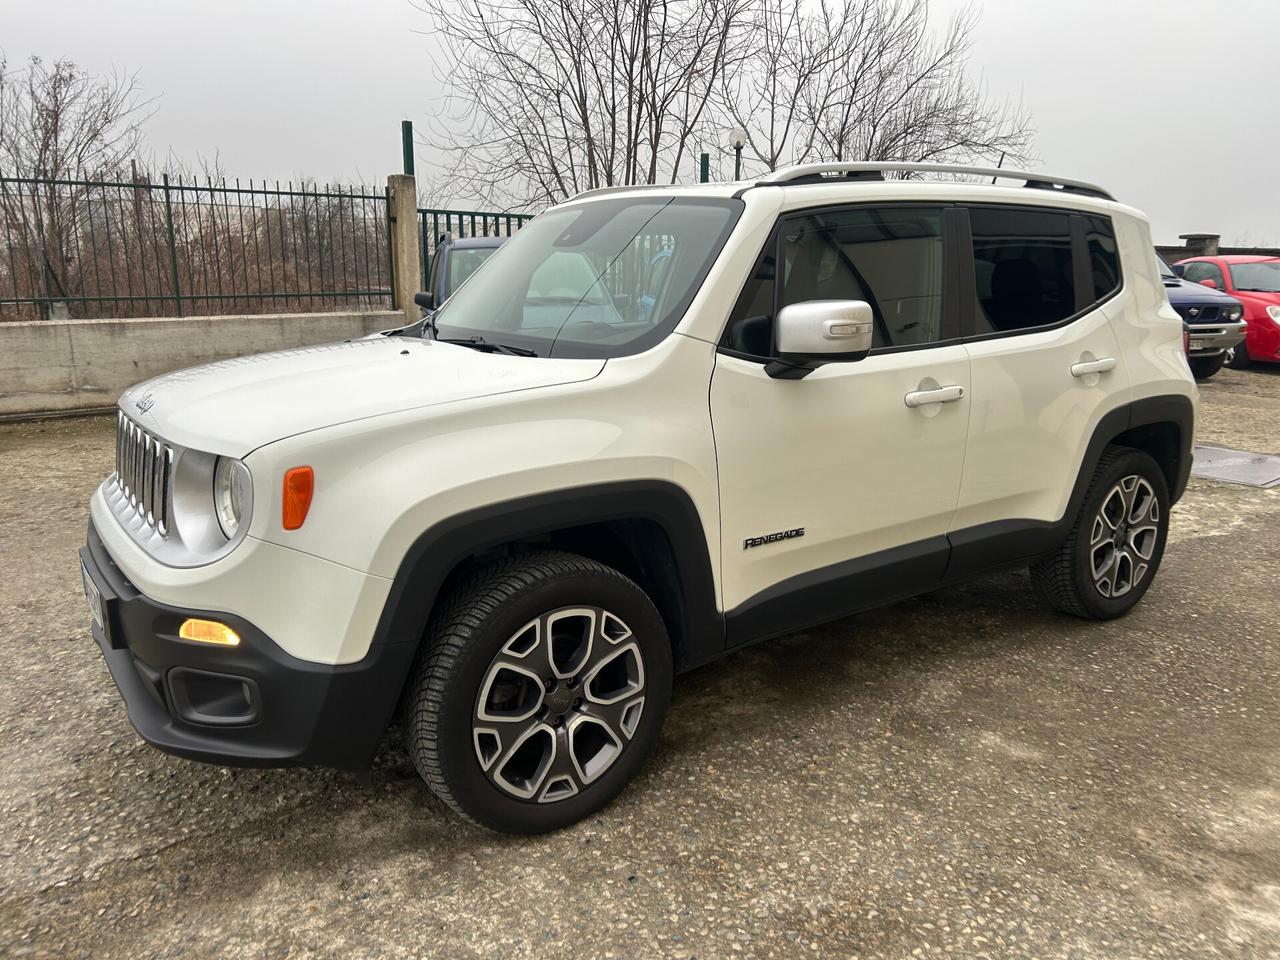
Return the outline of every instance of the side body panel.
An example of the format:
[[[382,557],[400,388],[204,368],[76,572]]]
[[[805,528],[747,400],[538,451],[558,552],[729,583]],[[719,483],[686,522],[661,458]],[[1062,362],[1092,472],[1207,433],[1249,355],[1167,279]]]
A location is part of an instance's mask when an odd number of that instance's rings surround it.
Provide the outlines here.
[[[1129,378],[1131,400],[1138,401],[1153,397],[1185,397],[1194,407],[1198,400],[1198,391],[1187,364],[1183,347],[1181,318],[1169,303],[1163,283],[1150,258],[1152,246],[1149,225],[1144,217],[1134,216],[1115,216],[1113,220],[1120,250],[1125,281],[1122,291],[1104,305],[1122,354]]]
[[[856,363],[829,363],[801,380],[770,379],[760,363],[719,354],[710,393],[721,480],[721,513],[724,532],[723,589],[725,609],[733,609],[782,581],[859,557],[945,534],[954,511],[964,457],[968,413],[966,401],[909,408],[903,398],[930,377],[939,385],[969,386],[969,364],[962,346],[956,345],[870,356]],[[801,528],[803,535],[749,547],[750,539]]]
[[[969,443],[959,500],[951,528],[957,530],[1003,519],[1057,520],[1062,516],[1087,443],[1101,418],[1110,410],[1124,405],[1129,399],[1128,376],[1122,354],[1104,306],[1064,327],[970,343],[965,346],[972,364]],[[1112,371],[1075,378],[1070,371],[1075,363],[1106,358],[1117,362]]]

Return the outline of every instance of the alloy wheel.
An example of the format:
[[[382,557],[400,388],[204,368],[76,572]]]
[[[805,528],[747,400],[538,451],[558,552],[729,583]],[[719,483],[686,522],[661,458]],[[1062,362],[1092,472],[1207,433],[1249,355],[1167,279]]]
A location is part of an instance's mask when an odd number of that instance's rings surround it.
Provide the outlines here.
[[[1125,477],[1114,484],[1103,499],[1092,525],[1089,550],[1090,573],[1095,587],[1104,598],[1117,598],[1126,594],[1139,584],[1148,573],[1159,537],[1160,508],[1158,499],[1150,483],[1140,475],[1134,474]]]
[[[645,701],[645,668],[640,647],[623,619],[598,606],[564,607],[544,614],[521,627],[504,644],[485,673],[473,710],[472,735],[475,755],[488,780],[504,793],[522,800],[550,803],[576,795],[613,766],[637,731]]]

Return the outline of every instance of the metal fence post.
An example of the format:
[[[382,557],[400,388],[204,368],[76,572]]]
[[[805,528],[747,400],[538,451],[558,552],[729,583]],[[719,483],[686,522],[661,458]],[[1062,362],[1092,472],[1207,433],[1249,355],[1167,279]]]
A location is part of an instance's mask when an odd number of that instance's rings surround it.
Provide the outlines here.
[[[700,154],[700,173],[699,182],[704,183],[709,183],[709,153],[705,152]]]
[[[165,172],[162,177],[166,218],[167,235],[170,255],[171,278],[177,316],[182,317],[183,313],[173,217],[171,199],[169,177]]]
[[[418,320],[414,296],[419,290],[421,258],[415,178],[411,175],[390,175],[387,180],[388,196],[388,219],[391,238],[391,249],[393,308],[404,312],[406,324]]]
[[[415,174],[415,163],[413,143],[413,126],[411,120],[402,120],[401,128],[402,142],[403,173],[411,176]]]

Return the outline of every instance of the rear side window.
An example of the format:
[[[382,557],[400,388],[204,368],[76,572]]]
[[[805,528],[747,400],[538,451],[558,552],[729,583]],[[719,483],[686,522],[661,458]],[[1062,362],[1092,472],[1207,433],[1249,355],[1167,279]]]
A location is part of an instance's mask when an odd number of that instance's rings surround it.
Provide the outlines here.
[[[874,323],[873,350],[928,345],[943,339],[943,220],[941,208],[896,206],[815,211],[781,220],[774,242],[764,251],[742,293],[721,344],[726,348],[756,357],[773,357],[775,312],[791,304],[820,300],[862,300],[872,307]]]
[[[970,216],[978,306],[975,313],[977,335],[1053,325],[1077,313],[1072,256],[1071,218],[1068,213],[1032,209],[971,207]]]
[[[1093,300],[1098,301],[1106,298],[1120,287],[1120,266],[1116,240],[1111,223],[1107,218],[1093,215],[1085,217],[1086,242],[1091,266]]]

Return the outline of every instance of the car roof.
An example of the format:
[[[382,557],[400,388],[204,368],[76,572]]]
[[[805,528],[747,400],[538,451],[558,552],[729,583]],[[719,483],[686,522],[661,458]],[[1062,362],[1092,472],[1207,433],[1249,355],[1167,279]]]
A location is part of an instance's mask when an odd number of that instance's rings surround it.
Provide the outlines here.
[[[1216,258],[1228,263],[1251,263],[1273,261],[1280,260],[1280,257],[1269,255],[1221,255]]]

